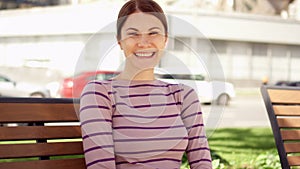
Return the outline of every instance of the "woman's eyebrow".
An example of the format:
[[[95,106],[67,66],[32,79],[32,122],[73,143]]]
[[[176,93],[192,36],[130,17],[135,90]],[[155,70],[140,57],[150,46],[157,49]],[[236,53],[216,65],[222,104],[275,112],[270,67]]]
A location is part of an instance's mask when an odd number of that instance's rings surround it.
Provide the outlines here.
[[[140,31],[136,28],[130,27],[125,30],[127,31],[138,31],[136,32]],[[151,31],[155,29],[161,30],[161,28],[157,27],[152,27],[147,30],[150,31]]]
[[[130,27],[131,28],[127,28],[126,31],[133,30],[134,31],[138,31],[138,29]]]
[[[158,27],[153,27],[148,30],[150,31],[154,29],[159,29],[160,31],[160,28]]]

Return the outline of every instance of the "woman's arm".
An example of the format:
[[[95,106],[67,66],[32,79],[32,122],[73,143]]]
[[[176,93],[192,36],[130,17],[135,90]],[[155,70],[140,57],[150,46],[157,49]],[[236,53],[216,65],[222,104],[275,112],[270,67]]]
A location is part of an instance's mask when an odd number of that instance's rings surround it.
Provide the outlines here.
[[[91,82],[86,85],[82,93],[80,101],[80,118],[83,141],[84,152],[86,163],[88,169],[115,169],[115,163],[114,146],[112,134],[112,103],[109,95],[107,90],[104,85],[99,82]]]
[[[181,112],[181,116],[186,128],[187,128],[189,141],[188,142],[188,146],[186,150],[187,155],[188,159],[191,169],[210,169],[212,168],[210,151],[207,140],[205,132],[203,119],[201,109],[200,103],[196,92],[190,86],[183,85],[182,102],[183,102]]]

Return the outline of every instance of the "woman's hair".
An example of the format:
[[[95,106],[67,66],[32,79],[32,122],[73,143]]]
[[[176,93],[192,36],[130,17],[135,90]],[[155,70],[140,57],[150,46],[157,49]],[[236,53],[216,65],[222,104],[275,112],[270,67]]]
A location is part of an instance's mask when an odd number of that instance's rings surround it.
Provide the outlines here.
[[[120,40],[121,38],[121,29],[123,26],[129,15],[134,13],[138,11],[142,12],[146,12],[154,16],[160,20],[164,27],[166,37],[168,33],[168,26],[167,22],[166,17],[162,9],[155,1],[151,0],[128,0],[130,1],[126,2],[120,10],[118,15],[117,28],[117,40]]]

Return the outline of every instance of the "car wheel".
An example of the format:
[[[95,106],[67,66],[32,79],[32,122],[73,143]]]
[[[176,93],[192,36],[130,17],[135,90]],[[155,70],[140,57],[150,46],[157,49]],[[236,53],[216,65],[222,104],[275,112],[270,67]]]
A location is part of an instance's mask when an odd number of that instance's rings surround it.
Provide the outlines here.
[[[44,94],[37,92],[30,94],[30,97],[43,98],[45,97]]]
[[[221,94],[216,101],[217,105],[228,105],[229,103],[230,98],[229,97],[227,94]]]

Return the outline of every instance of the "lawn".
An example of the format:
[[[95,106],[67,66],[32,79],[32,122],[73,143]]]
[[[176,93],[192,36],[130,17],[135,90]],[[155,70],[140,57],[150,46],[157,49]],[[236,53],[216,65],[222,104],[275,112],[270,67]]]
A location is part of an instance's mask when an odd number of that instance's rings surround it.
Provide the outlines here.
[[[279,159],[273,137],[272,132],[270,128],[221,128],[214,131],[212,135],[208,138],[210,147],[215,160],[217,156],[220,156],[223,161],[227,161],[222,164],[217,165],[217,160],[214,161],[214,167],[220,169],[224,168],[235,169],[272,169],[281,168],[280,166]],[[184,168],[189,168],[187,167],[181,167]]]
[[[276,148],[272,132],[270,128],[224,128],[222,129],[217,129],[212,135],[209,139],[209,144],[211,148],[219,155],[230,163],[233,168],[253,168],[257,162],[259,156],[263,156],[269,153],[278,155],[277,154]],[[269,167],[274,167],[273,165]]]

